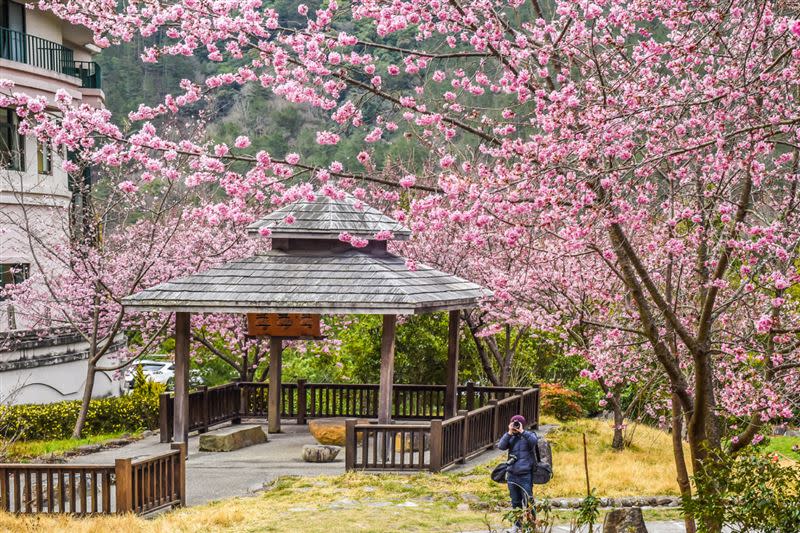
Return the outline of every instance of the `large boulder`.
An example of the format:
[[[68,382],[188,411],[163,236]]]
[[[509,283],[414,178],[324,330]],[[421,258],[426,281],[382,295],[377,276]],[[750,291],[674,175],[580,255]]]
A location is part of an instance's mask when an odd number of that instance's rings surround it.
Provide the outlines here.
[[[304,445],[302,449],[302,458],[305,462],[322,463],[333,462],[342,448],[338,446],[330,445],[323,445]]]
[[[308,422],[309,431],[318,443],[325,445],[341,446],[345,446],[346,442],[345,418],[327,418],[325,419],[315,419]],[[358,424],[368,422],[367,420],[358,420]]]
[[[616,509],[610,511],[605,520],[603,528],[603,533],[647,533],[647,531],[641,508],[635,507],[626,507],[628,508]]]
[[[235,425],[231,427],[209,433],[200,435],[199,444],[200,451],[219,452],[224,452],[231,451],[257,444],[267,442],[267,436],[259,425]]]

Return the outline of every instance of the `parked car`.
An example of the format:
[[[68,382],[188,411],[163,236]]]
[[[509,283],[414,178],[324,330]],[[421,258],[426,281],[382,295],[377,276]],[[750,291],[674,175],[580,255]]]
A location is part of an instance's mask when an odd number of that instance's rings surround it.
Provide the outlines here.
[[[124,378],[125,386],[129,391],[133,389],[136,371],[140,366],[144,375],[149,381],[166,384],[174,378],[174,364],[169,361],[139,360],[130,365],[126,370],[124,374]]]
[[[205,379],[200,370],[194,368],[189,370],[188,382],[189,388],[192,389],[200,387],[205,385]],[[168,391],[174,391],[174,371],[173,376],[169,378],[166,384]]]

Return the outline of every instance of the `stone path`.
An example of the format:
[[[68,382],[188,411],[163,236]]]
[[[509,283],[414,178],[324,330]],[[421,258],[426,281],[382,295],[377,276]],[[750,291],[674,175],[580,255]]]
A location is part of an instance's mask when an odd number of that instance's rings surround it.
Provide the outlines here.
[[[316,443],[306,427],[289,423],[283,425],[283,433],[269,435],[269,442],[229,452],[199,452],[199,436],[190,436],[189,441],[189,457],[187,461],[187,505],[196,505],[231,497],[247,495],[262,489],[265,484],[285,475],[313,476],[324,475],[337,475],[345,472],[343,450],[333,463],[304,463],[301,458],[302,445]],[[155,455],[169,450],[169,444],[160,444],[158,434],[145,438],[123,447],[111,449],[73,458],[70,462],[74,464],[111,464],[117,458],[137,458]],[[266,433],[267,426],[262,426]]]

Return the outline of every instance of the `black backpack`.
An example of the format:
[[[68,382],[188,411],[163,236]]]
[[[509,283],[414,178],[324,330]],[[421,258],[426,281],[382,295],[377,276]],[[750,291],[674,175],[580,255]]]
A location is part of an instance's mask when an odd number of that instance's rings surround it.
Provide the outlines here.
[[[550,444],[544,438],[537,435],[537,444],[535,452],[536,456],[536,465],[532,470],[532,478],[533,484],[546,484],[552,479],[553,475],[552,450]]]
[[[536,456],[536,465],[532,470],[532,480],[534,484],[545,484],[550,481],[553,475],[552,462],[552,451],[549,442],[537,435],[537,446],[534,451]],[[498,483],[505,483],[507,480],[508,460],[496,465],[490,475],[491,479]]]

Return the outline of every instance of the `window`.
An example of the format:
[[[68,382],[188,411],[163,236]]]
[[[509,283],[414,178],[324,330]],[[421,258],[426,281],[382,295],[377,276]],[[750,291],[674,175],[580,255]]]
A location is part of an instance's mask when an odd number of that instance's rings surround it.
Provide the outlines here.
[[[21,283],[29,277],[29,273],[30,265],[23,263],[10,264],[4,263],[0,263],[0,300],[5,299],[1,292],[5,287]]]
[[[7,0],[0,0],[0,37],[0,57],[14,61],[25,62],[26,54],[25,25],[25,8],[23,4]]]
[[[49,144],[38,143],[37,155],[38,167],[38,173],[48,175],[52,174],[52,150]]]
[[[5,108],[0,108],[0,168],[21,171],[25,171],[25,138],[18,133],[19,119],[16,113],[13,109]]]

